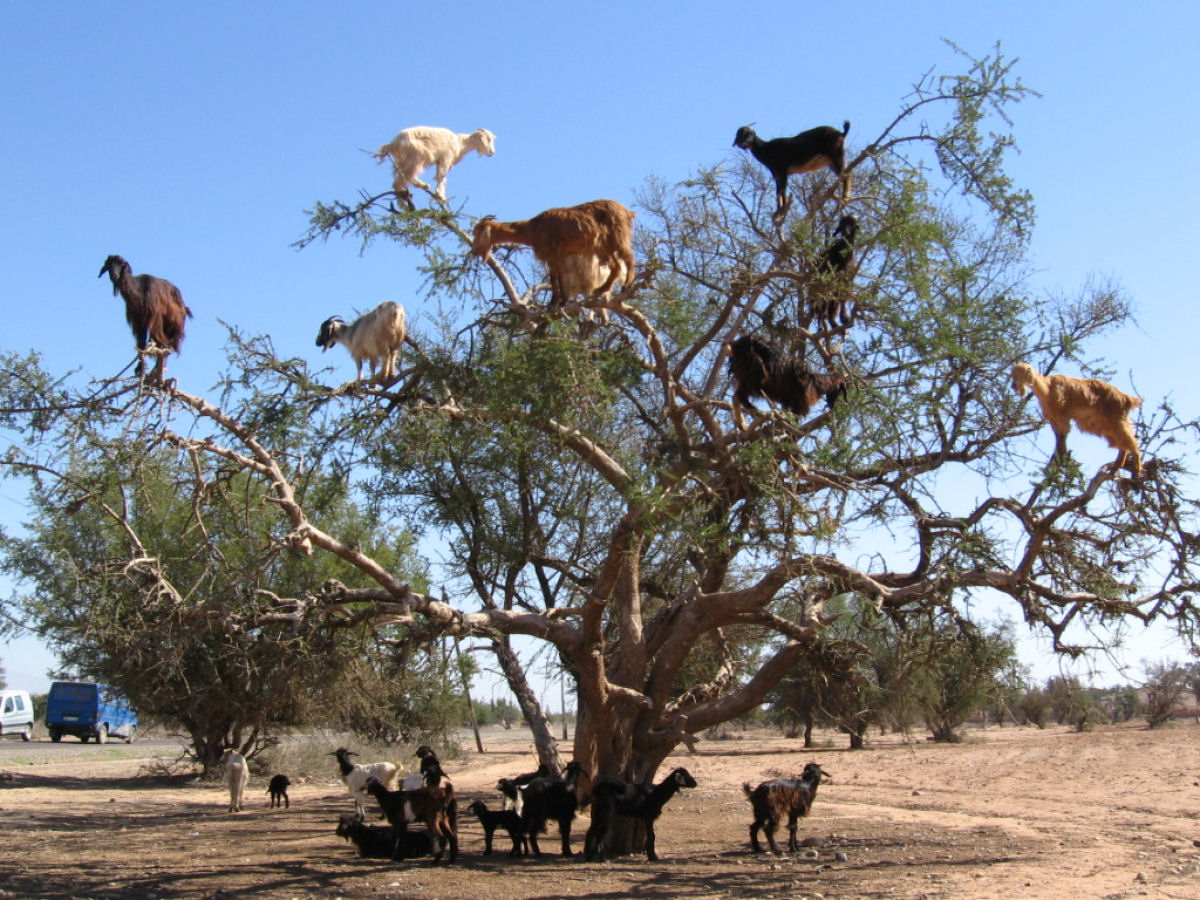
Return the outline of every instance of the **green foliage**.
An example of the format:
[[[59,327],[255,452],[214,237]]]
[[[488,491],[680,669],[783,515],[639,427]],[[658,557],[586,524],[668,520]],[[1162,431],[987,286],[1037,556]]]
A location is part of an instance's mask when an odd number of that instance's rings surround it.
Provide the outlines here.
[[[1176,708],[1180,706],[1183,696],[1187,690],[1188,670],[1186,666],[1176,663],[1160,662],[1156,663],[1146,662],[1142,664],[1146,675],[1143,688],[1145,698],[1143,716],[1150,728],[1160,727],[1170,720]]]

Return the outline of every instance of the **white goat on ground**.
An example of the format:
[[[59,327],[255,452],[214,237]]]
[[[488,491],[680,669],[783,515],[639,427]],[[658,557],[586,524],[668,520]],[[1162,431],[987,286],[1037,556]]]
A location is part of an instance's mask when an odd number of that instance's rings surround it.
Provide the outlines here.
[[[394,789],[398,770],[395,764],[385,761],[366,764],[352,764],[349,757],[356,754],[342,746],[329,754],[336,757],[341,777],[347,787],[349,794],[354,798],[357,812],[365,817],[365,808],[363,800],[368,782],[372,777],[390,789]]]
[[[228,810],[231,813],[243,810],[242,799],[249,776],[248,766],[245,758],[233,748],[226,748],[223,753],[220,762],[224,769],[224,774],[223,778],[229,789],[230,801]]]
[[[357,371],[356,380],[361,381],[363,361],[369,361],[372,381],[389,382],[395,377],[397,363],[406,334],[406,315],[403,307],[392,301],[384,301],[372,311],[364,314],[348,325],[337,315],[322,322],[316,342],[325,351],[337,343],[344,344],[356,363]]]
[[[473,150],[484,156],[493,156],[495,151],[495,134],[485,129],[479,129],[469,134],[460,134],[441,127],[417,126],[402,130],[390,143],[382,145],[375,155],[378,162],[390,157],[394,170],[394,188],[398,196],[410,196],[409,184],[428,190],[430,186],[417,177],[423,170],[432,165],[437,166],[435,196],[445,202],[445,182],[447,174],[468,152]]]

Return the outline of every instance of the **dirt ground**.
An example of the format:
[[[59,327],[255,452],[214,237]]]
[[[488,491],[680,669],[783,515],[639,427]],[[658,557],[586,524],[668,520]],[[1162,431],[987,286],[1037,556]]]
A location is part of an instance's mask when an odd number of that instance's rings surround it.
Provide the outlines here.
[[[339,814],[351,806],[338,782],[293,785],[290,810],[267,809],[264,777],[251,780],[247,811],[229,816],[221,785],[145,774],[147,749],[86,746],[48,762],[30,745],[5,743],[0,754],[0,898],[427,898],[485,900],[520,898],[712,898],[1135,897],[1200,898],[1200,724],[1183,723],[1153,732],[1129,724],[1080,735],[1063,729],[992,729],[972,732],[960,746],[877,737],[865,751],[843,750],[844,739],[828,734],[829,747],[807,751],[773,733],[750,732],[700,743],[698,754],[682,752],[667,763],[686,766],[700,784],[670,801],[658,826],[659,863],[632,857],[594,864],[553,854],[540,858],[482,857],[483,833],[464,805],[477,797],[498,808],[495,780],[530,769],[530,746],[486,740],[493,750],[446,762],[460,798],[460,857],[454,866],[363,860],[333,833]],[[739,785],[795,773],[813,759],[835,779],[822,787],[800,836],[822,838],[821,846],[781,858],[749,852],[749,807]],[[571,846],[581,851],[587,818],[577,820]],[[554,834],[542,840],[543,851],[559,848]]]

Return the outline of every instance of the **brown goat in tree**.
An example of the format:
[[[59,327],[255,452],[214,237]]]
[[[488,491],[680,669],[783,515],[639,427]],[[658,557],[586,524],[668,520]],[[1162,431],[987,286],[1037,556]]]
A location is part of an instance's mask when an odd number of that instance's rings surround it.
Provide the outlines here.
[[[1139,448],[1128,414],[1143,403],[1141,398],[1128,395],[1104,381],[1092,378],[1076,378],[1059,374],[1044,376],[1026,362],[1015,365],[1012,374],[1012,387],[1019,395],[1031,390],[1037,398],[1044,418],[1051,424],[1056,436],[1055,455],[1066,456],[1066,438],[1073,420],[1083,432],[1106,438],[1110,446],[1119,449],[1114,468],[1128,467],[1136,479],[1141,477],[1142,466]]]
[[[626,289],[636,275],[632,245],[632,226],[635,214],[616,201],[600,199],[565,208],[550,208],[527,220],[500,222],[489,216],[482,219],[475,226],[472,247],[475,256],[486,259],[493,247],[499,244],[529,245],[538,260],[546,265],[552,293],[551,306],[557,306],[569,299],[570,293],[580,281],[574,274],[579,262],[570,258],[576,256],[593,256],[599,266],[607,267],[607,275],[599,286],[588,285],[596,296],[607,295],[623,272]]]
[[[114,296],[119,293],[125,301],[127,321],[135,338],[138,354],[136,374],[140,379],[144,373],[144,356],[151,340],[158,350],[154,378],[161,383],[165,368],[165,356],[170,352],[178,353],[185,334],[185,320],[192,316],[177,287],[167,280],[146,274],[133,276],[129,262],[117,255],[109,255],[99,273],[98,277],[108,273],[112,282]]]
[[[742,336],[730,345],[729,370],[735,382],[732,410],[737,427],[744,430],[745,424],[741,411],[742,405],[755,409],[750,399],[756,396],[774,400],[800,417],[806,416],[819,398],[823,397],[830,406],[846,392],[846,378],[838,373],[824,374],[812,372],[802,360],[779,353],[770,345],[751,336]]]

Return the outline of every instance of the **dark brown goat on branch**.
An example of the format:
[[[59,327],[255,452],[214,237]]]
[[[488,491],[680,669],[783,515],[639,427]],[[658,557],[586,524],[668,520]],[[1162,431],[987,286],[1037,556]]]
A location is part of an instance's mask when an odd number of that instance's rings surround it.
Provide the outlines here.
[[[133,276],[129,262],[117,255],[109,255],[97,277],[108,273],[112,282],[114,295],[120,294],[125,301],[127,321],[135,339],[138,354],[136,374],[140,379],[144,373],[144,356],[151,340],[155,344],[158,352],[154,373],[155,380],[161,383],[165,369],[165,356],[172,351],[178,353],[185,334],[185,320],[192,316],[177,287],[167,280],[146,274]]]
[[[730,349],[729,371],[735,382],[732,412],[737,427],[744,431],[745,425],[741,410],[742,406],[756,409],[750,399],[757,396],[773,400],[803,419],[822,396],[830,406],[846,392],[846,379],[843,375],[813,373],[802,360],[782,354],[770,345],[750,336],[743,336],[732,342]]]
[[[812,279],[809,284],[809,297],[811,313],[825,328],[829,329],[850,324],[852,320],[850,312],[851,294],[851,282],[856,268],[854,256],[856,239],[859,226],[857,218],[852,215],[846,215],[841,218],[833,234],[834,239],[808,267]]]

